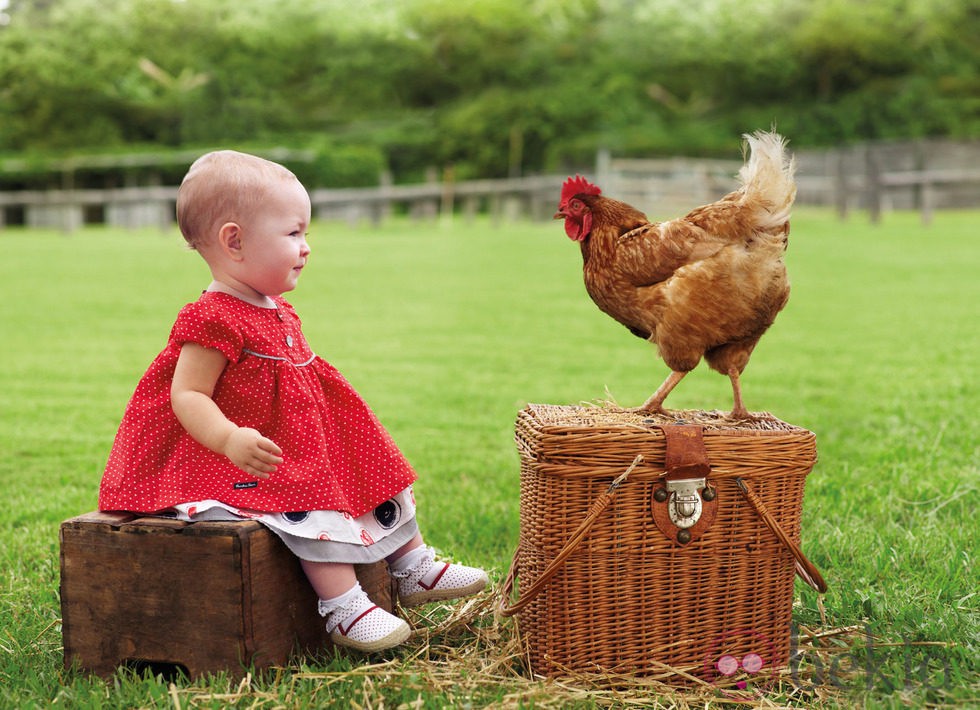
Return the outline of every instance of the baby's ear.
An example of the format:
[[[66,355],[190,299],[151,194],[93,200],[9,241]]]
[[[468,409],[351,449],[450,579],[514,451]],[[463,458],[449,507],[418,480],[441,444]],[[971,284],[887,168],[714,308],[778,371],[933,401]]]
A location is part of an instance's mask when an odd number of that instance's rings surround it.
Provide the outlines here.
[[[241,259],[242,241],[242,231],[240,227],[237,223],[230,222],[222,225],[218,234],[218,243],[223,253],[233,259],[237,260]]]

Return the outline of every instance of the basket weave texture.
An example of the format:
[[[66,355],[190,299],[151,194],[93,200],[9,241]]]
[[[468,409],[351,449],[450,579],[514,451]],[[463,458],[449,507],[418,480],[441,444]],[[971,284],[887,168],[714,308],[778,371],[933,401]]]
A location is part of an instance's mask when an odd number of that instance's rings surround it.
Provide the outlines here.
[[[691,412],[649,416],[604,406],[531,405],[518,413],[515,436],[521,460],[520,540],[512,572],[524,593],[560,554],[603,497],[606,504],[584,537],[539,593],[518,606],[518,625],[531,669],[547,676],[592,672],[697,677],[711,681],[718,675],[718,657],[757,654],[769,669],[787,664],[796,557],[763,520],[743,489],[747,487],[793,544],[798,546],[805,478],[817,459],[814,433],[768,416],[735,425],[712,413]],[[651,513],[654,489],[664,486],[666,439],[658,424],[699,424],[711,469],[707,479],[717,496],[716,515],[710,527],[686,545],[668,537],[655,523]],[[610,500],[611,483],[632,467]]]

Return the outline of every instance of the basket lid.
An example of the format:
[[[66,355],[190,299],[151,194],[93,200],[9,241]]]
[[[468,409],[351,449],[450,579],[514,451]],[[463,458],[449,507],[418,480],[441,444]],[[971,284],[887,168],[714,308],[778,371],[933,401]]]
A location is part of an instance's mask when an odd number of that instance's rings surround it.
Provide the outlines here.
[[[692,410],[672,410],[670,414],[656,413],[645,413],[604,404],[561,405],[529,403],[522,412],[533,419],[540,428],[568,428],[583,427],[591,429],[638,427],[648,430],[656,430],[657,426],[690,424],[701,426],[705,431],[744,432],[803,432],[807,430],[779,419],[767,412],[755,413],[756,418],[749,420],[731,420],[726,413],[718,411]]]
[[[617,469],[621,473],[640,452],[644,457],[644,470],[661,476],[665,469],[666,444],[663,426],[690,424],[700,426],[714,475],[726,476],[745,475],[748,468],[810,470],[816,461],[815,435],[809,430],[785,422],[767,413],[759,414],[754,420],[732,421],[723,413],[698,410],[674,411],[669,415],[647,414],[606,405],[564,405],[528,404],[517,416],[515,434],[519,450],[545,467],[541,470],[556,473],[552,465],[592,468],[593,474],[602,477]]]

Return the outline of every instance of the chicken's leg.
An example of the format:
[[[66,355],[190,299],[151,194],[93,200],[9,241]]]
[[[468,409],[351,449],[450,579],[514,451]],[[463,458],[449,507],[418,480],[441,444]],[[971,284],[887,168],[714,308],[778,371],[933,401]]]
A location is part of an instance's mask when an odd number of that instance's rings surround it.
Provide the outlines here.
[[[672,371],[671,373],[652,396],[640,407],[640,411],[647,413],[659,413],[663,412],[663,402],[668,395],[687,373],[680,371]]]
[[[728,375],[731,381],[733,390],[733,409],[730,415],[730,419],[751,419],[753,418],[745,407],[742,396],[738,369],[734,367],[728,370]]]

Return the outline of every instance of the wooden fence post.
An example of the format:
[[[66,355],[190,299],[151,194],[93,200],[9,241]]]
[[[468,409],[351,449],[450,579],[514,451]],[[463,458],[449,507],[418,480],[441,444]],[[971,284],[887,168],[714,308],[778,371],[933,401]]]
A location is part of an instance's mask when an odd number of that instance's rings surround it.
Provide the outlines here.
[[[838,150],[828,154],[828,156],[834,164],[833,178],[834,192],[833,197],[838,216],[842,220],[847,220],[849,209],[848,178],[846,167],[846,158],[844,150]]]
[[[920,185],[921,219],[922,224],[926,226],[930,225],[932,221],[935,198],[935,192],[933,188],[933,184],[928,177],[928,173],[923,175],[923,180]]]
[[[454,166],[448,165],[443,169],[442,182],[442,187],[440,205],[440,220],[446,226],[451,225],[453,217],[454,209],[455,171]]]
[[[880,170],[878,159],[871,146],[866,146],[866,187],[868,199],[868,206],[870,219],[873,224],[878,224],[881,218],[882,204],[882,188]]]
[[[393,211],[392,202],[388,198],[379,203],[374,213],[373,224],[377,226],[390,217]],[[395,183],[392,172],[387,169],[382,171],[379,177],[379,184],[383,194]]]

